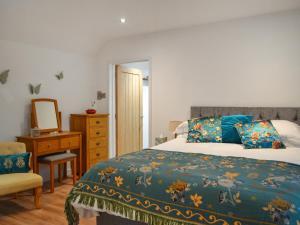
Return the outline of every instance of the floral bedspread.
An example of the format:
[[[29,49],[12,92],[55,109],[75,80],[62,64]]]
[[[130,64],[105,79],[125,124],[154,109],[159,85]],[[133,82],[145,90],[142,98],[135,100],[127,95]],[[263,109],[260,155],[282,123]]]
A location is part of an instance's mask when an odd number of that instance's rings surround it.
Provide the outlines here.
[[[129,219],[147,223],[151,225],[203,225],[211,224],[226,225],[230,224],[239,225],[267,224],[300,225],[300,166],[281,162],[250,159],[239,157],[225,157],[201,154],[163,151],[147,149],[139,152],[129,154],[100,163],[89,170],[74,187],[66,200],[65,211],[70,225],[79,224],[78,214],[71,204],[76,201],[87,206],[97,207],[102,210],[113,212]]]

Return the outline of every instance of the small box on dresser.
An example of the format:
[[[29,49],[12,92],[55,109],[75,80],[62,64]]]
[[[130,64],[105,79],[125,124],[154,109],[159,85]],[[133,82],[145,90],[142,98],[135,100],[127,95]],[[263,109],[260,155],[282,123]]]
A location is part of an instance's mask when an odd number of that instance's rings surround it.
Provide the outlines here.
[[[85,172],[96,163],[107,160],[109,158],[108,149],[108,114],[71,114],[70,127],[71,131],[78,131],[82,132],[82,139],[83,137],[82,146],[82,150],[83,160],[82,158],[83,166],[83,171]]]

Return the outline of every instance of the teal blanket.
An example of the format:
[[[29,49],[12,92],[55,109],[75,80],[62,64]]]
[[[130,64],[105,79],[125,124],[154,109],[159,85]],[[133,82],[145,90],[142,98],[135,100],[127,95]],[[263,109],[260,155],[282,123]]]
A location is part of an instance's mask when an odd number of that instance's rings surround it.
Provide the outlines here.
[[[205,225],[209,224],[226,225],[232,224],[237,225],[271,224],[292,225],[300,225],[300,166],[281,162],[250,159],[239,157],[225,157],[201,154],[174,152],[147,149],[139,152],[129,154],[100,163],[89,170],[74,187],[66,200],[65,209],[69,225],[79,224],[79,219],[76,211],[71,204],[76,201],[87,206],[94,206],[103,211],[110,211],[132,220],[143,222],[153,225]]]

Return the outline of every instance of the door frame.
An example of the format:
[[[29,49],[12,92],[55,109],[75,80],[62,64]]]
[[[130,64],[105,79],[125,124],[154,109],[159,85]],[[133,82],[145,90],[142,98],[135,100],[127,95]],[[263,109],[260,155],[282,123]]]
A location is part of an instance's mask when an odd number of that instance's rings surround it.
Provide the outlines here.
[[[149,113],[148,111],[149,117],[149,144],[151,147],[152,143],[152,60],[150,59],[132,59],[134,60],[115,61],[117,62],[109,63],[109,69],[108,67],[109,75],[109,99],[108,97],[109,105],[109,113],[110,117],[109,124],[109,155],[111,158],[116,156],[116,146],[117,148],[116,139],[116,128],[117,130],[116,123],[116,85],[115,66],[117,65],[131,63],[135,63],[148,61],[149,63],[149,78],[148,82],[149,86]]]

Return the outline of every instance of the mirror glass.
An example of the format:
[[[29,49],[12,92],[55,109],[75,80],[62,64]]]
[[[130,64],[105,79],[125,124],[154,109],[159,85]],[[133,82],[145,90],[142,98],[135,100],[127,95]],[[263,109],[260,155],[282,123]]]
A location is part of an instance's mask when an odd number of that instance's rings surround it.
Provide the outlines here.
[[[39,129],[57,129],[58,127],[58,123],[55,105],[54,102],[46,101],[38,101],[40,102],[35,102],[35,106],[37,123]]]

